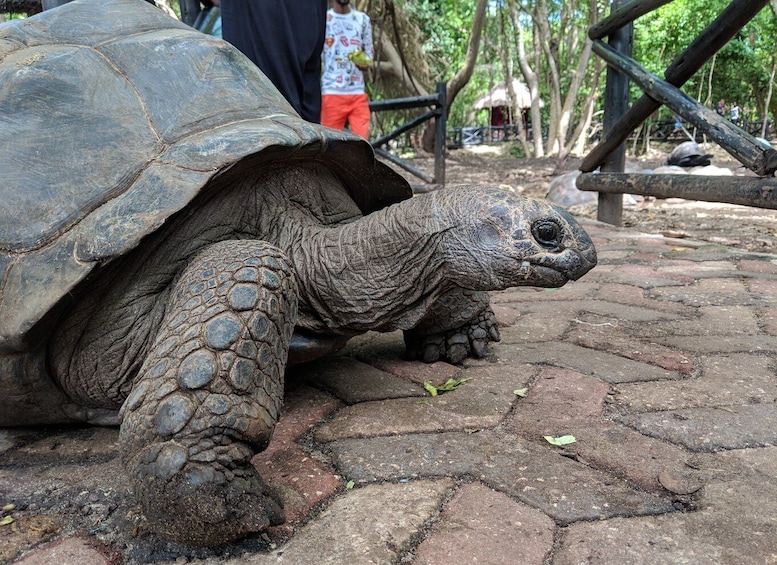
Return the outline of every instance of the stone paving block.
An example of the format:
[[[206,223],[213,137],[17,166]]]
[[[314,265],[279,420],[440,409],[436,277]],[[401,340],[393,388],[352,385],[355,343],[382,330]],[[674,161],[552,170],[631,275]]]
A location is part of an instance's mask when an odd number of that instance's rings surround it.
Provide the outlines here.
[[[668,264],[662,265],[657,268],[658,272],[686,275],[691,272],[695,278],[703,277],[725,276],[738,273],[735,261],[722,260],[718,261],[708,260],[710,261],[675,260]]]
[[[605,283],[600,285],[596,293],[592,295],[593,298],[614,304],[620,304],[632,307],[637,307],[652,310],[683,315],[691,314],[695,311],[692,307],[676,302],[669,302],[652,299],[648,297],[648,291],[642,288],[631,285],[615,283]]]
[[[774,303],[777,299],[777,279],[749,278],[746,283],[749,293],[759,300],[765,303]]]
[[[700,308],[697,317],[681,320],[658,321],[643,324],[634,330],[634,335],[638,337],[661,338],[672,335],[677,336],[712,336],[716,339],[720,336],[743,335],[758,335],[760,331],[753,309],[745,306],[708,306]]]
[[[725,480],[713,482],[704,487],[699,511],[651,517],[619,518],[593,523],[577,523],[561,530],[560,542],[552,560],[552,565],[568,565],[582,563],[596,563],[618,565],[641,564],[689,564],[732,565],[777,563],[777,484],[774,480],[777,460],[777,448],[760,448],[715,454],[714,458],[738,460],[750,465],[750,474],[739,469]]]
[[[711,470],[713,480],[724,483],[734,483],[743,479],[777,483],[777,447],[773,446],[750,448],[697,454],[695,460],[699,467]]]
[[[333,469],[308,455],[296,442],[318,422],[343,404],[327,394],[302,385],[287,393],[281,415],[268,448],[254,457],[252,463],[266,482],[276,489],[283,500],[287,523],[271,530],[272,541],[282,540],[289,535],[296,522],[308,516],[313,508],[344,487],[344,481]]]
[[[446,495],[453,489],[454,483],[449,479],[415,481],[397,484],[370,485],[348,491],[336,499],[311,522],[301,529],[286,545],[279,547],[269,554],[247,554],[234,559],[208,560],[208,563],[237,563],[249,565],[262,565],[271,563],[336,565],[351,564],[385,564],[398,562],[403,554],[410,551],[414,542],[420,535],[426,523],[438,514]]]
[[[699,280],[693,285],[680,289],[676,288],[668,289],[653,289],[650,294],[652,298],[681,303],[691,306],[746,306],[755,305],[761,302],[758,296],[747,292],[744,283],[741,279],[730,279],[712,278],[714,279]]]
[[[774,257],[770,258],[765,258],[761,260],[747,259],[743,259],[737,262],[737,269],[741,271],[759,273],[764,273],[777,274],[777,263],[774,262]]]
[[[581,314],[567,336],[568,341],[589,349],[604,351],[626,358],[660,367],[683,376],[687,376],[693,373],[695,365],[692,357],[681,352],[650,342],[641,341],[632,337],[626,332],[629,326],[615,318],[605,317],[587,314]]]
[[[715,451],[723,449],[738,449],[768,445],[777,445],[777,403],[766,404],[708,407],[629,415],[619,418],[620,421],[647,435],[683,445],[694,451]]]
[[[566,453],[595,468],[604,470],[628,481],[647,491],[666,496],[668,492],[679,495],[693,494],[698,491],[706,481],[706,473],[698,469],[693,461],[694,455],[678,446],[649,437],[624,426],[611,422],[570,421],[567,425],[570,434],[576,437],[577,441],[564,447]]]
[[[439,386],[451,378],[456,378],[461,376],[462,368],[440,361],[429,364],[418,361],[407,361],[399,359],[376,359],[368,362],[376,368],[399,377],[421,385],[427,381],[431,382],[434,386]]]
[[[508,305],[503,305],[495,303],[492,298],[491,307],[494,313],[498,326],[501,328],[512,326],[516,322],[520,315],[520,313],[512,307]]]
[[[275,446],[282,446],[298,440],[312,429],[314,425],[342,406],[340,401],[326,393],[307,386],[292,386],[286,392],[280,418],[274,430],[272,439],[269,447]]]
[[[598,422],[602,417],[605,399],[610,391],[610,386],[604,381],[570,370],[544,366],[540,372],[539,377],[529,390],[525,398],[518,401],[515,408],[504,423],[504,427],[514,433],[539,439],[546,435],[563,435],[567,433],[565,426],[573,421],[577,423],[584,420]]]
[[[680,378],[677,373],[652,365],[635,361],[605,352],[589,349],[565,342],[545,342],[537,344],[528,343],[516,344],[498,344],[493,348],[496,355],[505,362],[521,362],[552,365],[577,371],[581,373],[591,375],[611,383],[623,383],[639,381],[651,381]]]
[[[669,273],[663,273],[650,266],[644,265],[623,264],[619,265],[618,269],[606,275],[602,282],[618,283],[631,285],[646,289],[653,289],[665,287],[682,287],[693,283],[693,278],[681,274]],[[591,273],[596,274],[597,269],[594,269]]]
[[[647,322],[678,319],[683,312],[682,307],[677,309],[676,313],[668,309],[659,309],[648,307],[629,306],[615,303],[611,303],[605,300],[578,300],[561,302],[542,302],[523,304],[512,304],[523,312],[529,312],[544,317],[548,317],[551,321],[556,317],[561,316],[565,319],[574,320],[581,311],[633,322]]]
[[[571,320],[577,313],[565,310],[560,311],[555,304],[547,304],[545,309],[532,308],[528,305],[520,305],[521,314],[514,325],[504,328],[500,328],[501,339],[500,343],[542,342],[561,339],[571,324]]]
[[[701,511],[691,516],[687,528],[708,539],[717,541],[721,548],[722,557],[720,563],[733,564],[749,563],[758,564],[777,564],[777,483],[762,476],[747,480],[713,483],[704,488]]]
[[[654,517],[620,518],[597,522],[573,524],[561,531],[561,542],[551,561],[552,565],[577,565],[585,563],[606,565],[723,565],[720,543],[725,541],[701,537],[694,532],[686,531],[687,517],[670,515]]]
[[[444,393],[436,397],[393,399],[377,402],[367,402],[349,406],[337,412],[332,419],[315,430],[315,440],[325,442],[348,437],[359,437],[406,433],[489,428],[497,425],[509,411],[517,398],[512,391],[524,387],[535,375],[537,369],[530,365],[500,363],[469,368],[465,375],[468,380],[456,390]]]
[[[310,364],[306,372],[308,382],[312,385],[324,388],[348,404],[388,398],[397,398],[423,396],[425,392],[423,387],[362,362],[350,358],[336,357],[335,358],[323,359]]]
[[[379,437],[367,439],[345,439],[334,442],[329,446],[343,475],[358,482],[368,482],[420,477],[472,477],[547,514],[559,523],[608,518],[612,516],[656,514],[674,511],[674,507],[671,502],[633,488],[624,481],[562,456],[554,447],[537,445],[509,433],[489,430],[477,433],[437,433]]]
[[[587,299],[591,294],[595,292],[599,285],[598,283],[590,282],[586,278],[585,280],[575,281],[571,281],[559,288],[517,287],[492,293],[492,303],[497,305],[506,303],[529,304],[541,301],[545,302],[550,301],[556,302],[563,301]]]
[[[619,411],[631,413],[710,406],[720,406],[739,405],[757,402],[770,403],[777,397],[777,383],[771,358],[755,354],[736,353],[725,355],[710,355],[702,357],[700,361],[701,368],[700,376],[689,379],[660,383],[623,383],[616,386],[613,407]]]
[[[426,539],[420,544],[415,553],[414,565],[448,565],[452,564],[503,565],[509,563],[519,563],[523,565],[543,565],[552,548],[556,526],[547,516],[481,484],[464,484],[444,509],[439,522],[435,523]]]
[[[654,337],[650,338],[652,342],[663,344],[673,349],[695,353],[702,353],[706,354],[717,353],[757,352],[762,351],[777,351],[777,340],[774,336],[764,335],[731,335],[727,336],[717,336],[713,338],[705,336],[676,336]],[[777,319],[775,319],[775,332],[777,335]]]
[[[104,548],[98,548],[94,541],[90,541],[77,537],[68,537],[56,541],[48,545],[38,548],[15,562],[18,565],[50,565],[54,564],[67,565],[113,565],[116,556]]]
[[[758,320],[765,333],[771,338],[768,342],[773,343],[777,342],[774,338],[777,334],[777,306],[773,307],[769,306],[763,306],[765,307],[760,307],[755,310]]]

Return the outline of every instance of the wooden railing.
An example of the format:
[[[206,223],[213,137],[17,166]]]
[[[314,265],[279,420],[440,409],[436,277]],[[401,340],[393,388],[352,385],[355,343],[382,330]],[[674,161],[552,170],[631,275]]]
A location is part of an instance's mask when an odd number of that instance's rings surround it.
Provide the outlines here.
[[[445,182],[445,152],[447,109],[446,98],[446,83],[438,82],[436,86],[436,93],[432,95],[421,96],[398,99],[371,101],[369,105],[372,112],[417,108],[429,108],[429,110],[383,136],[371,142],[374,150],[378,155],[393,163],[428,183],[444,186]],[[383,148],[393,139],[431,119],[435,119],[435,138],[434,153],[435,157],[434,178],[430,178],[407,162]]]
[[[768,0],[734,0],[688,47],[667,69],[664,81],[648,72],[630,57],[633,20],[671,1],[667,0],[636,0],[629,2],[614,0],[610,16],[588,29],[594,52],[608,63],[608,71],[605,98],[604,134],[601,141],[583,160],[577,185],[580,190],[599,191],[598,220],[620,226],[622,215],[622,197],[624,193],[736,203],[776,209],[775,201],[764,191],[773,191],[775,179],[743,183],[738,179],[718,179],[712,182],[711,177],[683,175],[671,180],[660,175],[623,175],[625,156],[625,139],[663,103],[700,130],[743,164],[762,177],[771,177],[777,169],[777,151],[685,94],[679,88],[768,4]],[[635,82],[645,93],[628,109],[628,78]],[[599,167],[600,175],[591,173]]]

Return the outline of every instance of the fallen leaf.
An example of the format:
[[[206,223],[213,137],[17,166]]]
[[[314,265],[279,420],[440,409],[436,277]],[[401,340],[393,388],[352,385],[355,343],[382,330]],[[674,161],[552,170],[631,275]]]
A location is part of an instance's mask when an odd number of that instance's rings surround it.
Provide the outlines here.
[[[351,480],[346,483],[346,487],[344,487],[348,490],[353,489],[355,485],[355,482]]]
[[[5,518],[0,519],[0,526],[3,526],[11,524],[15,522],[14,518],[10,516],[3,517]]]
[[[549,443],[556,446],[562,446],[574,443],[576,442],[576,438],[572,435],[566,435],[557,437],[549,436],[544,436],[544,439]]]
[[[517,389],[513,391],[514,394],[522,398],[526,396],[528,392],[528,388],[520,388],[522,389]]]

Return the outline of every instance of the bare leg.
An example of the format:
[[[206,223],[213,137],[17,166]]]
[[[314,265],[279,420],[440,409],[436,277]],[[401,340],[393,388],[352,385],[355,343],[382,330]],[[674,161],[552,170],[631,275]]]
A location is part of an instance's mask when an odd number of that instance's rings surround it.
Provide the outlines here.
[[[144,512],[161,534],[177,542],[195,545],[217,545],[284,521],[279,499],[269,490],[250,461],[255,452],[266,448],[280,412],[288,347],[296,318],[297,304],[296,285],[292,270],[281,251],[265,243],[253,241],[231,241],[214,244],[194,257],[175,285],[158,336],[123,407],[120,446],[136,496]]]

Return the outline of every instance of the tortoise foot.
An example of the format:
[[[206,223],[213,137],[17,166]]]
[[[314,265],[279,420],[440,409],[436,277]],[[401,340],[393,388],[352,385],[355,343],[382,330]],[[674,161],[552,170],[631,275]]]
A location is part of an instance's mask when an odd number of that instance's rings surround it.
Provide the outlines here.
[[[181,441],[170,441],[150,446],[127,464],[135,495],[155,533],[175,542],[193,546],[209,546],[220,545],[282,523],[285,519],[280,498],[262,479],[250,462],[253,450],[245,445],[221,437],[219,443],[210,449],[201,451],[202,443],[214,443],[213,440],[193,442],[187,448]]]
[[[453,363],[459,363],[469,356],[480,358],[484,357],[488,352],[488,343],[501,340],[493,311],[489,307],[480,312],[477,318],[466,324],[459,327],[441,332],[424,334],[409,330],[404,333],[407,357],[429,363],[441,360]]]

